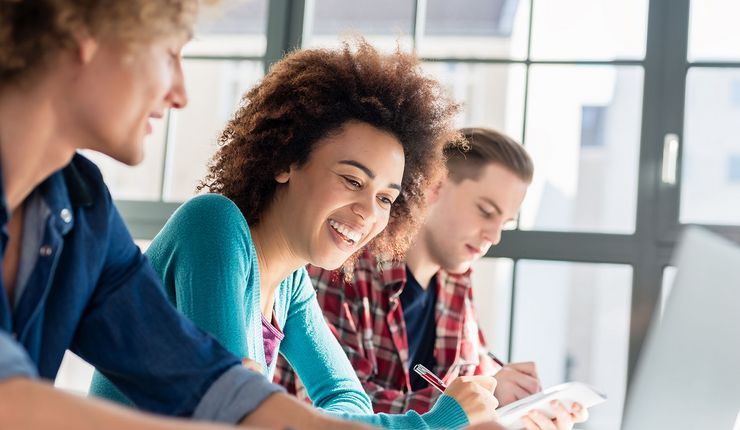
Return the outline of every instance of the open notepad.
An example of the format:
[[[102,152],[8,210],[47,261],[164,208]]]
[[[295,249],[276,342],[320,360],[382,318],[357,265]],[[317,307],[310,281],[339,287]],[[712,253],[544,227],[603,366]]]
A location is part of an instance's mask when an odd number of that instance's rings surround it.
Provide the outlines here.
[[[554,417],[552,409],[548,403],[552,400],[559,400],[566,408],[570,408],[573,402],[579,402],[583,407],[588,408],[603,402],[606,400],[606,396],[600,393],[588,385],[578,382],[569,382],[550,387],[543,391],[517,401],[503,407],[497,410],[499,416],[498,421],[508,429],[513,430],[523,429],[524,427],[519,419],[530,411],[535,409],[550,417]]]

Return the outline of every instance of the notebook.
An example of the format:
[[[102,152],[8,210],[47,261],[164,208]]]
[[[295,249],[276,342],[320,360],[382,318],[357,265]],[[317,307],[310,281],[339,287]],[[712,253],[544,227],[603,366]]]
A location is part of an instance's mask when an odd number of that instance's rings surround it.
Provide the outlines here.
[[[516,430],[523,429],[524,426],[520,419],[529,412],[534,409],[538,410],[550,418],[554,417],[549,404],[550,400],[559,400],[568,409],[574,402],[578,402],[586,408],[589,408],[605,401],[607,397],[593,388],[583,383],[577,382],[568,382],[557,385],[507,405],[497,410],[499,417],[498,422],[504,426],[509,430]]]

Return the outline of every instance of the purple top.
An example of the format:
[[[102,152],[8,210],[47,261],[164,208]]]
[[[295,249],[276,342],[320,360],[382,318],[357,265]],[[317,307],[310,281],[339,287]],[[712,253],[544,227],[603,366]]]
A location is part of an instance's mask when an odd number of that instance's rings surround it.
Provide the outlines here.
[[[273,323],[271,323],[262,315],[261,317],[265,359],[267,367],[270,367],[275,357],[275,355],[279,348],[279,346],[284,337],[284,333],[278,328],[277,322],[273,314]]]

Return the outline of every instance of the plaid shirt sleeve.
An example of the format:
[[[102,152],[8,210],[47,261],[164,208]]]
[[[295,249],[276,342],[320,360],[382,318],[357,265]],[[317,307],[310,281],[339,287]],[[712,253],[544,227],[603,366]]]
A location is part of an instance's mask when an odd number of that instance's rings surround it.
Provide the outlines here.
[[[363,387],[373,403],[373,408],[376,413],[400,414],[412,410],[421,413],[429,411],[441,393],[431,387],[414,392],[404,392],[405,381],[394,381],[385,375],[376,375],[377,361],[388,357],[382,356],[376,358],[366,352],[363,346],[361,330],[362,297],[351,285],[346,283],[339,272],[309,267],[309,272],[314,282],[314,286],[317,290],[317,298],[326,320],[331,330],[337,338],[351,363]],[[299,379],[290,368],[288,363],[281,357],[275,375],[274,382],[284,386],[292,393],[303,400],[309,401]],[[393,364],[401,366],[401,362]]]

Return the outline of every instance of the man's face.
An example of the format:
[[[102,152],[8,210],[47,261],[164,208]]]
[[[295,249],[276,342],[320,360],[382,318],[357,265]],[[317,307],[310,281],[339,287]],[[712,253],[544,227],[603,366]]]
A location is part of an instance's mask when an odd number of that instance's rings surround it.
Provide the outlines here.
[[[90,60],[80,68],[76,79],[70,89],[70,104],[74,119],[82,132],[78,137],[79,147],[98,151],[126,164],[135,165],[142,161],[144,138],[152,132],[151,119],[161,119],[169,107],[182,108],[187,102],[181,64],[180,51],[189,38],[185,33],[157,37],[148,43],[136,43],[129,46],[123,43],[110,40],[101,41]]]
[[[428,214],[420,236],[422,245],[427,247],[427,252],[443,270],[452,273],[461,273],[467,271],[472,263],[486,253],[490,247],[500,242],[501,232],[507,222],[513,220],[518,212],[527,190],[528,184],[502,165],[492,163],[482,168],[478,179],[467,179],[457,183],[448,178],[441,185],[437,198],[430,206]]]

